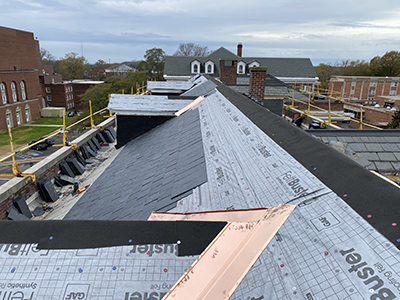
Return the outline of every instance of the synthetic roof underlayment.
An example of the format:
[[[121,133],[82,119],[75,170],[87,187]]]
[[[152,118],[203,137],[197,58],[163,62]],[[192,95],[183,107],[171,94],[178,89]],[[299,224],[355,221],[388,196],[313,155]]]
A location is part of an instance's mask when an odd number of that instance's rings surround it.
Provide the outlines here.
[[[178,117],[172,119],[125,145],[117,157],[98,179],[100,183],[108,181],[115,182],[99,196],[94,182],[77,203],[82,209],[72,210],[70,214],[97,215],[109,215],[112,220],[128,219],[125,210],[132,206],[140,206],[142,220],[147,219],[157,205],[165,208],[159,210],[178,213],[270,207],[284,203],[298,205],[293,212],[247,273],[230,299],[400,299],[400,258],[399,208],[400,190],[372,174],[350,159],[250,100],[213,80],[217,87],[216,92],[206,97],[192,109]],[[170,245],[128,245],[102,248],[67,250],[39,250],[33,243],[0,245],[0,297],[12,295],[35,299],[60,299],[79,294],[87,299],[161,299],[196,260],[197,256],[177,257],[178,243]],[[176,202],[171,195],[171,186],[186,176],[180,176],[180,169],[187,165],[196,164],[203,156],[206,182],[197,183],[188,166],[188,194]],[[178,127],[183,132],[195,118],[195,127],[199,125],[199,134],[190,141],[190,133],[180,140],[180,146],[173,151],[177,140],[167,138],[157,143],[162,135],[174,135]],[[176,163],[163,162],[178,151],[184,151],[182,160],[175,159]],[[141,160],[141,166],[148,166],[149,172],[139,169],[136,160]],[[192,157],[189,150],[194,142],[196,155]],[[166,188],[148,189],[152,184]],[[127,154],[124,159],[118,160],[125,150]],[[152,196],[151,205],[143,205]],[[115,236],[124,234],[117,230]],[[57,229],[52,236],[57,237]],[[101,232],[96,237],[102,239]]]
[[[111,94],[110,100],[108,105],[108,109],[113,113],[121,115],[132,115],[145,116],[158,115],[156,116],[165,115],[172,115],[177,111],[183,107],[189,104],[192,100],[174,100],[170,99],[166,96],[158,96],[119,94]]]

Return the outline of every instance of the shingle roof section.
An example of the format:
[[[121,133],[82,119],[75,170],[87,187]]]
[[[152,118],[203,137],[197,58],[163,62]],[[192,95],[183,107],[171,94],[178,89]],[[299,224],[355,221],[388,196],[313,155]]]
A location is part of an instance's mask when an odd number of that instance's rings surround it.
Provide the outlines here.
[[[182,96],[193,96],[195,97],[207,95],[215,90],[216,85],[212,82],[211,81],[207,81],[205,82],[200,84],[194,87],[188,91],[182,94]]]
[[[334,131],[328,130],[315,131],[308,131],[327,145],[332,146],[340,142],[342,144],[341,148],[333,147],[337,150],[343,153],[367,169],[376,171],[385,174],[400,172],[400,130],[338,130]]]
[[[285,58],[263,57],[239,57],[225,48],[221,47],[209,55],[202,57],[165,56],[164,75],[170,75],[185,76],[192,75],[191,70],[191,62],[197,59],[200,63],[204,63],[208,60],[212,60],[215,65],[214,74],[209,74],[213,76],[219,76],[219,59],[236,59],[244,61],[248,64],[255,60],[259,62],[262,67],[268,67],[268,73],[277,77],[308,77],[313,78],[317,77],[315,70],[309,58]],[[202,68],[199,72],[203,73],[205,72]]]
[[[129,220],[146,220],[152,211],[165,211],[175,206],[177,202],[185,192],[191,192],[193,188],[207,181],[206,170],[198,110],[194,109],[161,125],[157,129],[149,132],[128,143],[121,151],[112,163],[86,192],[80,200],[67,215],[65,219]]]

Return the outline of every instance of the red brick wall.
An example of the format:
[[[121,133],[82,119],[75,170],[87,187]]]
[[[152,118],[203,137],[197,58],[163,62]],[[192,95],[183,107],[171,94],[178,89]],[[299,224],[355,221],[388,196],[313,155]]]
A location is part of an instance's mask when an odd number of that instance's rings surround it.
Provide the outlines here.
[[[220,72],[219,70],[220,80],[226,84],[232,84],[236,85],[237,73],[237,59],[220,59]]]
[[[4,84],[6,88],[7,104],[3,104],[0,96],[0,130],[7,129],[5,114],[8,109],[11,111],[12,116],[13,126],[17,126],[16,110],[18,106],[21,111],[20,119],[22,124],[26,123],[25,112],[25,107],[28,103],[30,110],[30,121],[40,117],[40,112],[42,101],[42,96],[41,87],[39,83],[38,64],[38,51],[39,43],[35,41],[32,33],[17,30],[4,27],[0,27],[0,51],[1,55],[0,62],[0,83]],[[17,102],[13,101],[11,85],[15,81]],[[25,88],[26,100],[22,99],[21,81],[24,82]],[[16,71],[13,66],[17,67]]]
[[[374,125],[377,123],[381,123],[390,122],[392,119],[393,114],[394,116],[394,111],[385,111],[379,110],[369,107],[362,107],[363,111],[363,119],[368,122]],[[347,103],[345,104],[356,108],[360,108],[360,106],[358,105],[354,105]],[[359,115],[359,113],[356,114]]]
[[[256,98],[257,100],[262,102],[264,101],[265,87],[265,83],[267,68],[265,67],[253,67],[251,68],[250,69],[250,78],[249,91],[252,97]]]
[[[395,91],[395,95],[400,95],[400,78],[396,77],[362,77],[340,76],[333,76],[329,83],[329,89],[335,92],[335,93],[339,93],[343,85],[344,87],[344,98],[353,97],[362,100],[368,100],[368,98],[374,98],[374,101],[377,96],[390,95],[391,90]],[[393,82],[398,82],[398,87],[392,87],[391,84]],[[376,87],[371,85],[372,81],[376,83]],[[371,89],[375,91],[375,94],[370,94]],[[352,82],[356,82],[354,86],[352,86]],[[355,90],[353,94],[351,94],[351,90]]]

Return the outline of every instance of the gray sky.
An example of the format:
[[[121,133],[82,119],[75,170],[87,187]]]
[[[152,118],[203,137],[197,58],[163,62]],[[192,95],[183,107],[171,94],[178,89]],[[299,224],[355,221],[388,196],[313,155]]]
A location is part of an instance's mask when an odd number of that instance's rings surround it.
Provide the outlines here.
[[[142,59],[146,49],[155,47],[163,49],[167,55],[172,55],[183,41],[208,46],[211,51],[222,46],[235,53],[237,42],[243,42],[243,56],[280,57],[310,57],[314,65],[324,62],[361,59],[368,60],[377,55],[381,56],[387,51],[400,50],[400,0],[340,0],[334,1],[318,0],[280,0],[276,1],[248,0],[69,0],[0,0],[0,25],[32,32],[38,37],[41,46],[58,58],[70,52],[76,52],[85,56],[91,64],[100,59],[110,62],[118,62]]]

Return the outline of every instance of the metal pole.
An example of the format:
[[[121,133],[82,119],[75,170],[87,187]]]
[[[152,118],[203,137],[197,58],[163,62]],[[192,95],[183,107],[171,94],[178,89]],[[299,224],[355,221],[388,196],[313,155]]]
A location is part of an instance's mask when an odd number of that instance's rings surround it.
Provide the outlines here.
[[[14,175],[18,175],[18,166],[16,164],[15,160],[15,156],[12,137],[11,130],[11,129],[12,128],[8,127],[10,142],[11,151],[12,155],[12,170]]]
[[[67,141],[66,135],[66,131],[65,116],[65,110],[63,110],[63,146],[66,146],[66,139]]]
[[[331,123],[331,100],[330,97],[328,102],[329,112],[328,123]]]
[[[362,125],[363,123],[362,124],[363,118],[363,110],[361,106],[360,108],[360,124],[359,129],[363,129]]]
[[[293,88],[292,93],[292,107],[294,104],[294,97],[295,91]]]
[[[89,100],[90,108],[90,112],[91,126],[92,130],[94,127],[94,125],[92,111],[91,100]]]
[[[307,113],[310,113],[310,106],[311,102],[310,104],[311,98],[311,94],[309,94],[308,101],[308,108]]]

